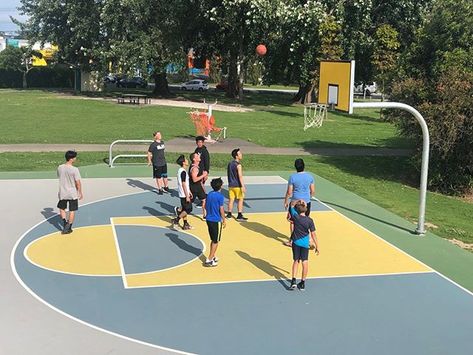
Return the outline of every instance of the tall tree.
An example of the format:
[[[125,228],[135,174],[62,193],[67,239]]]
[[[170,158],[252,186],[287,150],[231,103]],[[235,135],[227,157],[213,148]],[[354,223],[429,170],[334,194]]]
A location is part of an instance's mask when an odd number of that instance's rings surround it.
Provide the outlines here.
[[[29,72],[33,69],[32,62],[33,55],[34,56],[41,58],[42,54],[39,52],[34,50],[30,47],[23,47],[19,48],[8,46],[0,53],[0,67],[9,70],[18,71],[22,73],[22,84],[24,89],[27,88],[27,76]]]
[[[390,25],[385,24],[378,27],[375,34],[374,41],[374,48],[373,52],[372,63],[375,68],[376,72],[375,76],[378,82],[381,82],[381,86],[382,100],[384,101],[386,83],[392,76],[392,72],[396,66],[399,54],[398,52],[400,45],[398,38],[398,32]]]

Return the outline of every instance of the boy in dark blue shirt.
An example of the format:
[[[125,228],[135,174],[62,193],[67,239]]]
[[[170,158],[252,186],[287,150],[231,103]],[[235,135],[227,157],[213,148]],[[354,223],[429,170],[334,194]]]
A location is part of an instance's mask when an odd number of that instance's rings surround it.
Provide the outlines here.
[[[311,246],[315,246],[315,254],[319,254],[317,239],[316,238],[314,221],[309,217],[305,215],[307,208],[306,202],[302,200],[299,200],[294,207],[290,207],[291,219],[293,223],[293,230],[291,238],[292,240],[293,262],[292,271],[292,278],[290,288],[292,290],[296,289],[296,279],[299,263],[302,262],[302,276],[301,280],[297,285],[298,288],[303,291],[305,288],[305,282],[308,272],[308,254]]]
[[[211,267],[218,265],[218,259],[215,255],[221,236],[221,231],[222,227],[225,228],[226,224],[224,208],[224,196],[220,193],[223,183],[222,178],[216,178],[211,181],[211,186],[213,190],[207,196],[205,207],[206,211],[206,221],[211,241],[209,257],[208,257],[203,265]]]

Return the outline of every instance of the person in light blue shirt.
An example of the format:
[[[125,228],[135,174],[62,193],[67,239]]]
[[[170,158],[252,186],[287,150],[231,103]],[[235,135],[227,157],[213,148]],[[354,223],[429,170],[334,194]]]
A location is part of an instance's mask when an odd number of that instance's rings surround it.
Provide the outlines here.
[[[304,172],[305,164],[302,158],[296,159],[294,165],[297,172],[290,176],[284,201],[284,206],[288,211],[288,219],[290,223],[290,230],[291,236],[293,231],[293,225],[291,221],[290,209],[294,206],[295,202],[301,200],[306,203],[306,208],[305,215],[309,217],[311,209],[311,199],[315,192],[315,186],[314,179],[311,174]],[[292,245],[292,238],[288,242],[284,242],[285,245],[290,246]],[[289,204],[289,197],[291,201]]]

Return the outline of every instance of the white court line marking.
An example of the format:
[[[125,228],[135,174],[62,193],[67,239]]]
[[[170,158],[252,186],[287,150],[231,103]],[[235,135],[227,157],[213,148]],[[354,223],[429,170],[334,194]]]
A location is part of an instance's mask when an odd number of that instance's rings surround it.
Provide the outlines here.
[[[320,203],[326,206],[336,213],[342,216],[349,221],[354,224],[366,231],[370,234],[404,254],[426,267],[430,269],[435,273],[467,293],[473,297],[473,292],[460,285],[446,276],[415,257],[411,255],[384,239],[379,236],[365,227],[354,221],[337,210],[329,206],[321,201],[317,199]]]
[[[16,269],[15,262],[15,255],[18,247],[24,237],[38,226],[57,216],[57,213],[47,219],[39,222],[30,228],[22,235],[20,237],[15,244],[10,255],[10,266],[15,277],[18,282],[30,295],[41,303],[65,317],[98,331],[126,340],[139,344],[162,350],[173,352],[178,354],[191,355],[196,355],[196,354],[166,347],[161,346],[125,336],[121,334],[110,331],[104,328],[99,327],[75,317],[70,314],[63,311],[53,305],[40,297],[22,280]],[[131,195],[134,195],[146,192],[147,191],[139,191],[141,192],[126,193],[126,194],[109,197],[86,203],[83,206],[108,200]]]
[[[176,230],[161,226],[141,224],[121,224],[119,223],[115,226],[137,226],[141,227],[145,226],[167,230],[171,232],[177,232],[187,234],[198,240],[202,246],[202,253],[189,260],[184,263],[180,264],[170,267],[162,269],[158,269],[150,271],[138,273],[128,273],[124,272],[125,276],[136,276],[149,274],[154,273],[162,272],[181,267],[195,261],[205,254],[206,250],[206,246],[204,242],[200,238],[193,234],[189,232],[182,230]],[[129,289],[133,289],[135,287],[129,287],[128,284],[125,288]],[[165,217],[170,217],[169,215]],[[123,218],[122,216],[118,218]]]
[[[57,214],[39,222],[26,231],[16,242],[12,250],[10,258],[10,263],[14,276],[22,287],[36,299],[47,306],[66,317],[91,328],[117,337],[123,339],[139,344],[149,346],[153,348],[169,351],[180,354],[188,354],[193,355],[193,353],[184,352],[174,349],[168,348],[145,342],[116,333],[107,330],[86,322],[60,310],[40,297],[29,288],[23,281],[16,270],[15,263],[15,254],[18,247],[23,238],[34,229],[41,224],[57,216]],[[405,252],[404,253],[431,269],[437,274],[467,293],[473,296],[473,292],[466,289],[444,275],[428,266]],[[95,203],[97,203],[112,199],[149,192],[150,191],[140,191],[138,192],[134,192],[113,196],[89,202],[83,205],[84,206]],[[330,209],[340,214],[350,220],[349,218],[317,199],[316,200]],[[361,227],[382,240],[385,240],[363,227]],[[264,281],[275,281],[273,280],[261,280]],[[386,243],[391,244],[386,241]]]
[[[116,249],[117,254],[120,267],[121,275],[122,280],[124,288],[128,288],[126,277],[126,275],[123,263],[122,256],[116,231],[115,226],[113,222],[113,217],[110,218],[110,222],[112,229],[112,230],[114,237]]]
[[[40,240],[51,236],[52,232],[51,234],[45,235],[39,238],[33,240],[26,246],[24,250],[23,255],[30,263],[38,267],[48,271],[53,272],[69,275],[76,276],[99,277],[119,277],[119,274],[111,275],[103,274],[86,274],[70,272],[49,268],[39,264],[30,259],[27,254],[29,249],[32,245]],[[95,227],[96,226],[101,227],[103,226],[108,227],[111,225],[92,225],[90,226],[74,228],[76,230],[83,228]],[[62,236],[65,238],[71,238],[66,236]]]
[[[191,283],[173,284],[157,285],[135,286],[129,287],[130,289],[151,288],[173,287],[194,286],[216,285],[223,284],[235,284],[242,283],[263,282],[286,281],[290,282],[290,278],[269,278],[267,279],[260,279],[220,281],[200,283]],[[400,275],[423,274],[433,274],[436,272],[432,270],[430,271],[417,271],[409,272],[387,273],[382,273],[351,275],[343,275],[323,276],[307,277],[307,280],[325,279],[346,278],[360,278],[382,276],[396,276]]]

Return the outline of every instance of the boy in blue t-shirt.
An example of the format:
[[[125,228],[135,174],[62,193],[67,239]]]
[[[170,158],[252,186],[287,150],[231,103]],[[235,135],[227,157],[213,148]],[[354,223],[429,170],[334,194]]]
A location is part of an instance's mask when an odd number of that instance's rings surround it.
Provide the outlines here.
[[[292,272],[292,278],[290,288],[292,290],[296,289],[296,278],[299,264],[302,260],[302,276],[301,280],[297,285],[298,288],[303,291],[305,288],[305,282],[308,272],[308,254],[311,246],[315,247],[315,253],[319,255],[318,245],[316,237],[314,221],[309,217],[305,215],[307,208],[306,202],[303,199],[296,202],[295,207],[290,207],[291,219],[293,223],[293,231],[291,236],[292,242],[293,261]]]
[[[213,190],[207,196],[205,208],[206,210],[206,221],[211,241],[209,257],[205,260],[204,266],[214,267],[218,265],[218,259],[215,255],[221,236],[221,229],[226,227],[226,224],[224,208],[224,196],[220,193],[223,183],[222,178],[217,178],[212,180],[210,184]]]

